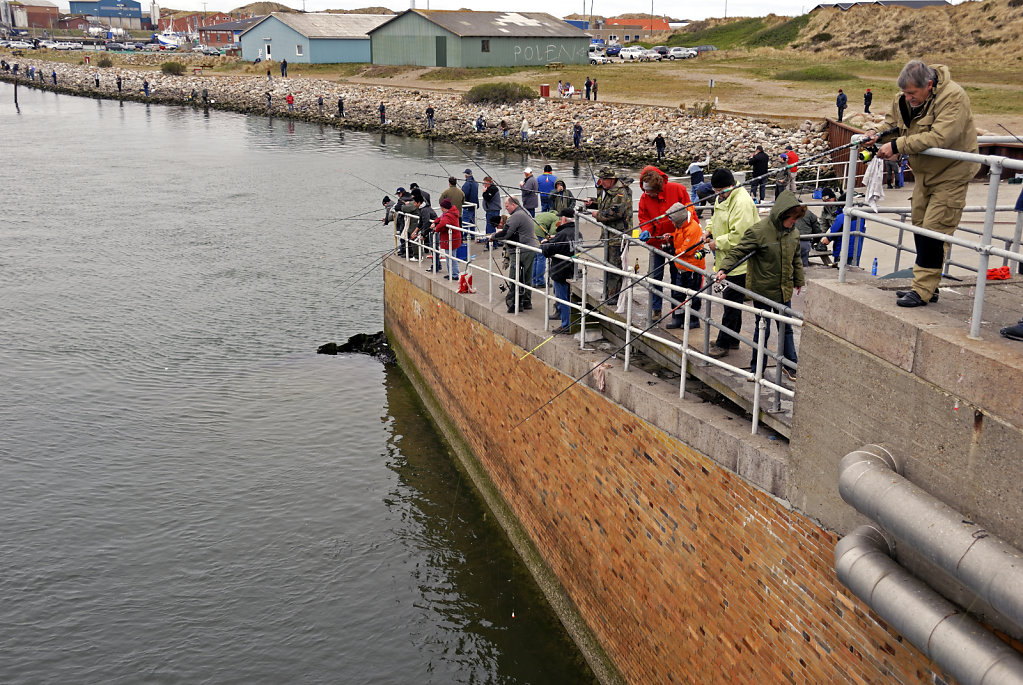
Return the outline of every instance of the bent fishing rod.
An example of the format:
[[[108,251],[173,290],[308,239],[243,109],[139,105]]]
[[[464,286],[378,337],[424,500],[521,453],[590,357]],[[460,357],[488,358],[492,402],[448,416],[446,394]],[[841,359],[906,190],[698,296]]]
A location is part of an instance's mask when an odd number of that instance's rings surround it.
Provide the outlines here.
[[[614,357],[632,343],[631,340],[617,348],[583,374],[574,379],[571,383],[541,405],[519,422],[510,428],[509,432],[513,431],[525,423],[573,387],[578,384],[605,363]],[[678,305],[656,320],[640,332],[639,336],[644,335],[677,310],[690,302],[708,289],[716,285],[717,281],[711,279],[709,283],[684,300]],[[750,252],[732,266],[727,273],[733,270],[755,255],[757,251],[755,250]]]

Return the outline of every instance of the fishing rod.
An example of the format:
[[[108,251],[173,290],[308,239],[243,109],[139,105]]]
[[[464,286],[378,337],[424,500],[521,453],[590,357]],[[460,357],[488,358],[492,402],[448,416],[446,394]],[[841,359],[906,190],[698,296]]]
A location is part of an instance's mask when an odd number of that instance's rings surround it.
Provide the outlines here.
[[[576,378],[568,385],[519,422],[510,428],[509,432],[513,431],[537,414],[574,386],[578,384],[606,362],[613,358],[626,347],[631,344],[631,340],[617,348],[587,371]],[[717,284],[717,280],[711,279],[709,283],[698,290],[675,307],[653,322],[639,333],[639,337],[648,332],[673,313],[687,304],[704,292]],[[754,250],[746,255],[728,270],[731,271],[747,261],[757,252]]]
[[[357,276],[354,281],[351,280],[352,276],[341,283],[338,287],[348,284],[344,289],[337,293],[335,297],[339,297],[344,294],[375,270],[393,251],[389,249],[373,259],[368,265],[356,272],[355,276]]]

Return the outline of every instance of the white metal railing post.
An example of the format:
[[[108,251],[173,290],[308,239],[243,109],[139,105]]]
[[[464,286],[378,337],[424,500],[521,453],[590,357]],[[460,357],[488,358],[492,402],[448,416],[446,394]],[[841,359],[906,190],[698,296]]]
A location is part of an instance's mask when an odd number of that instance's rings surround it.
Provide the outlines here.
[[[448,247],[446,251],[447,263],[447,272],[448,280],[453,280],[453,270],[454,254],[452,238],[452,231],[450,225],[447,228],[447,237]]]
[[[624,366],[624,370],[628,373],[630,364],[631,356],[632,326],[633,308],[632,287],[619,291],[619,297],[624,295],[627,296],[626,307],[625,351]],[[635,277],[628,277],[633,283],[637,282]]]
[[[850,233],[852,218],[850,211],[852,207],[856,181],[856,171],[858,159],[855,149],[849,148],[847,172],[845,207],[842,234],[842,248],[839,255],[839,283],[844,283],[846,279],[846,272],[850,243]],[[861,135],[854,135],[850,142],[858,142],[865,137]]]
[[[681,370],[682,378],[680,392],[680,398],[684,397],[685,383],[685,379],[687,368],[687,362],[689,354],[690,321],[691,309],[691,298],[686,292],[685,296],[686,298],[683,310],[684,321],[683,326],[682,357]]]
[[[1017,212],[1017,216],[1014,235],[1010,251],[1015,253],[1019,250],[1021,242],[1021,238],[1023,238],[1023,212]],[[1023,274],[1023,263],[1017,263],[1017,273]],[[1006,264],[1008,261],[1006,258]]]
[[[984,297],[989,259],[989,252],[984,248],[990,248],[991,244],[994,225],[994,216],[996,208],[1002,168],[1001,162],[997,158],[992,160],[990,168],[987,210],[985,214],[983,233],[981,240],[982,248],[979,255],[973,309],[969,337],[973,339],[979,339],[983,313]],[[952,249],[949,244],[949,254]]]
[[[542,308],[543,328],[545,332],[549,330],[550,326],[549,322],[550,320],[549,314],[551,301],[552,281],[548,278],[550,266],[554,264],[554,259],[552,259],[545,270],[544,293],[544,307]],[[535,257],[543,259],[542,252]],[[559,307],[555,301],[555,308]]]
[[[580,349],[585,348],[586,330],[587,287],[587,281],[588,265],[584,263],[581,269],[581,293],[580,316]]]
[[[521,275],[521,247],[515,247],[515,272],[514,277],[512,280],[512,287],[514,287],[514,313],[517,315],[520,311],[520,296],[519,279]]]
[[[487,245],[488,261],[488,305],[493,305],[493,277],[495,264],[494,257],[494,251],[492,243],[488,240],[486,244]]]
[[[764,341],[767,321],[767,317],[759,317],[756,322],[756,326],[758,331],[756,364],[754,375],[754,392],[752,416],[752,433],[756,434],[759,422],[759,412],[761,388],[761,381],[763,377],[765,348]]]

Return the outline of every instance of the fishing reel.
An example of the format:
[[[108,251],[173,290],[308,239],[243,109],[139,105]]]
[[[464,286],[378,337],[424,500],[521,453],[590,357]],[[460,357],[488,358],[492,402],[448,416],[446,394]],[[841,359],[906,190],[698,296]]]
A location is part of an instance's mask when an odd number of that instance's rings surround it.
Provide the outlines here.
[[[728,286],[727,281],[723,280],[716,283],[712,286],[712,290],[717,294],[720,294],[724,292]]]
[[[859,160],[864,163],[868,163],[877,153],[878,149],[876,145],[872,145],[859,151],[858,156]]]

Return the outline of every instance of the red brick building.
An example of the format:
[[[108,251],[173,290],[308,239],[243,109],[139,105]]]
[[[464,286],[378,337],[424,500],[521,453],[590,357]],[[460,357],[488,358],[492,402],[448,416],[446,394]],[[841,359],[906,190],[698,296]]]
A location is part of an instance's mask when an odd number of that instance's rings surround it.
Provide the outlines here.
[[[59,22],[59,13],[57,5],[46,0],[12,0],[9,4],[15,28],[43,28],[52,29],[57,27]]]

